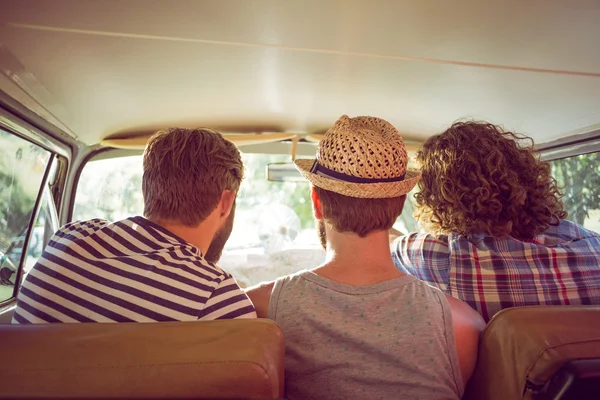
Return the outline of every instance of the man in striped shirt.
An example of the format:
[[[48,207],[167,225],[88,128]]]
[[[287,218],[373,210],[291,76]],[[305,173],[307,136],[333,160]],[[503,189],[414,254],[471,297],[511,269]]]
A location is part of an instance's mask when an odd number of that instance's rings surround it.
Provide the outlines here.
[[[144,217],[138,216],[112,223],[100,219],[73,222],[61,228],[51,239],[43,254],[26,278],[19,292],[13,323],[93,322],[131,322],[186,321],[257,317],[253,305],[230,274],[215,266],[232,229],[236,197],[244,171],[239,151],[218,133],[207,129],[171,129],[157,134],[150,139],[144,155],[142,187],[145,205]]]

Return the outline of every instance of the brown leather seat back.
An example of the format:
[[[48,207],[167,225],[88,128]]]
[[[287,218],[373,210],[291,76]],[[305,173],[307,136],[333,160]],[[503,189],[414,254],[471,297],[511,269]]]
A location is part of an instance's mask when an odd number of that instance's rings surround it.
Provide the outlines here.
[[[265,319],[200,322],[150,323],[16,325],[0,325],[0,336],[3,349],[0,364],[0,397],[42,397],[105,398],[109,397],[130,398],[275,398],[283,397],[284,367],[284,341],[282,331],[274,322]]]
[[[600,358],[600,306],[538,306],[506,309],[499,313],[491,320],[483,334],[479,349],[477,366],[467,388],[464,399],[503,399],[531,399],[565,363],[571,360]]]

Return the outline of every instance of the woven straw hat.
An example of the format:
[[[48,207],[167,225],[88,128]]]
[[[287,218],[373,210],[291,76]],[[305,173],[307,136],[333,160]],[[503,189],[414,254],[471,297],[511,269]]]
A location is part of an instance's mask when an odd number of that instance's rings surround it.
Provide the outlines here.
[[[295,164],[303,176],[317,187],[350,197],[363,198],[388,198],[399,197],[408,193],[422,177],[417,170],[407,168],[408,157],[402,138],[397,130],[388,122],[382,119],[367,116],[351,118],[344,114],[328,131],[319,143],[316,160],[296,159]]]

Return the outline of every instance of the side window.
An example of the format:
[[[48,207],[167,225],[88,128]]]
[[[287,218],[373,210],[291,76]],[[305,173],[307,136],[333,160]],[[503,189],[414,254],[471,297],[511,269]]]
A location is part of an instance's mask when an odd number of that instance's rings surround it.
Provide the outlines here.
[[[13,297],[18,271],[28,257],[26,246],[27,240],[34,228],[32,222],[36,204],[43,188],[44,180],[52,159],[52,153],[22,138],[0,129],[0,303]]]
[[[567,219],[582,225],[586,228],[600,233],[600,152],[598,152],[555,160],[550,162],[553,175],[562,189],[563,197],[563,202],[568,215]]]

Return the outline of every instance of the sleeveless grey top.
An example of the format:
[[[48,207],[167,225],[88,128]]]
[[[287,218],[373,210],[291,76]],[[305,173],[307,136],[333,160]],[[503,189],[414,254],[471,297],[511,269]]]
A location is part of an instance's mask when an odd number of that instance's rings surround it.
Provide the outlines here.
[[[284,332],[286,345],[285,374],[286,399],[354,399],[358,398],[379,399],[458,399],[462,396],[463,385],[455,343],[450,306],[442,292],[409,275],[367,286],[352,286],[334,282],[307,270],[296,274],[278,279],[274,284],[268,312],[269,318],[277,322]]]

